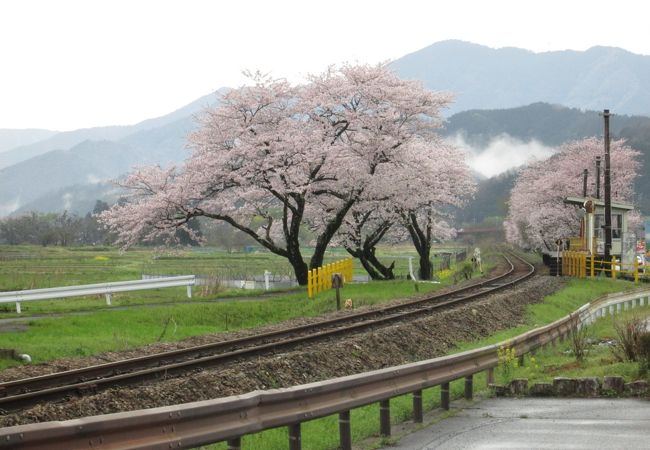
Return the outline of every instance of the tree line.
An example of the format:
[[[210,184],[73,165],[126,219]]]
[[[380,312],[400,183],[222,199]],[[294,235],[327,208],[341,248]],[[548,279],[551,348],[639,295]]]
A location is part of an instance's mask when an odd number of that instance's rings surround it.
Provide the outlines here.
[[[64,211],[63,213],[42,213],[34,212],[14,217],[8,217],[0,220],[0,242],[11,245],[26,244],[49,246],[94,245],[109,243],[111,239],[107,230],[98,222],[96,215],[110,207],[106,202],[98,200],[92,212],[88,212],[84,217]]]

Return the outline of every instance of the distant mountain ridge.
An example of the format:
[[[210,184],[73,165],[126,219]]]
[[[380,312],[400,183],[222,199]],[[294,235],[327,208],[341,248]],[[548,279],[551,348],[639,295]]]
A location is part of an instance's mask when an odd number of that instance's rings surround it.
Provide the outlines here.
[[[201,111],[206,107],[215,103],[218,94],[226,92],[228,88],[222,88],[217,91],[202,97],[179,109],[163,116],[145,120],[134,125],[122,126],[97,127],[57,133],[45,139],[11,149],[0,154],[0,169],[19,163],[33,157],[55,150],[66,150],[85,141],[102,141],[106,140],[117,141],[136,133],[163,127],[180,119],[187,119]]]
[[[48,130],[42,129],[0,129],[0,153],[7,151],[20,146],[26,146],[49,138],[60,132],[57,131]]]
[[[455,94],[455,102],[448,111],[448,115],[471,109],[499,109],[523,106],[537,101],[591,110],[600,110],[608,108],[619,113],[641,115],[650,115],[650,56],[638,55],[619,48],[605,47],[593,47],[585,51],[568,50],[539,53],[511,47],[496,49],[461,41],[451,40],[436,43],[394,61],[390,64],[401,77],[420,80],[431,90],[449,91]]]

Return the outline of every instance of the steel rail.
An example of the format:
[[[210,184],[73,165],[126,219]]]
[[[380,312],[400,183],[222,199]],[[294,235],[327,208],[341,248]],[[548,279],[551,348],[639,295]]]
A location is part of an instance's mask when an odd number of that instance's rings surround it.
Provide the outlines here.
[[[211,367],[244,357],[248,357],[330,337],[384,325],[413,316],[429,313],[436,309],[459,304],[510,286],[532,275],[534,269],[528,262],[529,271],[514,280],[489,287],[497,279],[501,280],[514,272],[514,265],[506,257],[511,269],[504,275],[445,294],[440,294],[366,312],[292,328],[239,339],[131,359],[9,382],[0,383],[0,394],[6,395],[0,399],[0,408],[8,412],[26,407],[42,401],[89,394],[105,388],[164,378],[196,369]],[[434,300],[456,295],[479,287],[482,291],[429,305],[421,305]],[[267,342],[270,338],[290,336],[278,342]],[[330,328],[350,321],[354,323],[343,328]],[[240,348],[260,341],[264,343],[248,348]],[[230,349],[226,353],[208,354],[222,349]],[[300,332],[310,332],[308,336],[293,336]],[[177,361],[181,357],[185,359]]]
[[[503,346],[514,348],[517,355],[522,355],[565,336],[580,323],[587,323],[600,313],[614,305],[622,304],[632,306],[650,301],[650,289],[605,296],[550,324],[530,331],[504,342],[456,354],[390,368],[288,388],[254,392],[232,397],[136,411],[88,417],[60,422],[50,422],[9,427],[0,429],[0,449],[11,448],[16,450],[97,448],[106,449],[148,449],[191,448],[222,441],[238,442],[241,436],[285,425],[298,430],[300,423],[337,413],[346,414],[352,409],[377,402],[385,404],[390,398],[409,393],[420,393],[424,389],[465,377],[466,380],[481,371],[493,369],[498,363],[498,349]]]

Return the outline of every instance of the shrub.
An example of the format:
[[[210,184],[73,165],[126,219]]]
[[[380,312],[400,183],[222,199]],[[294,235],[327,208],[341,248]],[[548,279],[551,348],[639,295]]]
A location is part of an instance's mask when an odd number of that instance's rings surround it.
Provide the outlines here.
[[[641,334],[639,338],[639,370],[641,374],[646,374],[650,369],[650,332],[646,332]]]
[[[620,320],[614,320],[613,325],[618,338],[615,344],[612,348],[612,352],[615,358],[620,361],[638,361],[641,353],[641,336],[647,333],[647,320],[638,316],[632,316],[632,317]]]
[[[579,329],[578,324],[575,320],[574,323],[569,334],[569,342],[572,351],[576,359],[576,361],[580,362],[584,361],[587,352],[588,340],[588,334],[586,325],[580,328]]]

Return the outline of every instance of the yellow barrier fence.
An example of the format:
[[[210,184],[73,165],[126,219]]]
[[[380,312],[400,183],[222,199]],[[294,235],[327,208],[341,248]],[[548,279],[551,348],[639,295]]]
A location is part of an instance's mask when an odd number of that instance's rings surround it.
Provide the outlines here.
[[[309,298],[313,298],[316,294],[332,287],[332,275],[339,272],[343,278],[343,282],[351,282],[353,274],[353,258],[348,258],[346,259],[337,261],[308,271],[308,279],[307,290]]]
[[[623,264],[613,256],[610,261],[600,260],[590,256],[585,252],[567,251],[561,253],[562,262],[561,275],[583,278],[588,276],[594,278],[599,272],[610,273],[612,279],[615,279],[622,274],[638,282],[640,276],[645,276],[644,267],[638,264],[636,257],[633,263]]]

